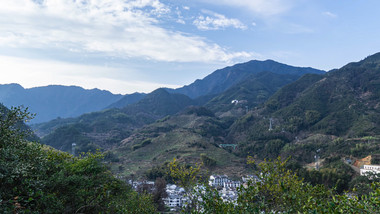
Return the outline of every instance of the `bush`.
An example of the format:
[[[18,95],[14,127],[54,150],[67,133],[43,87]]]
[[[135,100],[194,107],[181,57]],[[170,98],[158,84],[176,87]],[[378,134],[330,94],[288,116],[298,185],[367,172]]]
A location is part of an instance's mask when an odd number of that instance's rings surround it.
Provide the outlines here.
[[[17,108],[7,111],[0,107],[0,213],[151,213],[155,211],[151,198],[145,195],[139,195],[123,182],[115,178],[111,174],[101,162],[103,155],[99,153],[93,154],[89,153],[78,157],[74,157],[67,153],[58,151],[46,146],[26,140],[27,135],[20,127],[21,122],[30,117],[27,112]]]
[[[247,185],[238,188],[238,196],[236,201],[223,201],[219,192],[205,184],[202,188],[198,188],[196,204],[193,204],[191,213],[254,213],[377,213],[380,207],[380,182],[375,182],[368,186],[368,192],[360,197],[357,197],[355,192],[350,195],[340,195],[322,185],[313,185],[304,182],[295,174],[291,171],[286,169],[287,163],[278,158],[277,160],[263,162],[259,164],[258,180],[252,180],[248,181]],[[252,158],[250,158],[248,163],[252,163]]]

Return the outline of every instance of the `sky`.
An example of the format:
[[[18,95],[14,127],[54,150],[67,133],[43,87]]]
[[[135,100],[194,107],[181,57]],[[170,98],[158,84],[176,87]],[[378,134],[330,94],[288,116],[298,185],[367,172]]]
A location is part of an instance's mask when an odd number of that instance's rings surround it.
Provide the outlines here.
[[[160,87],[177,88],[203,78],[217,69],[251,60],[263,60],[270,59],[293,66],[311,67],[328,71],[335,68],[339,68],[352,61],[358,61],[380,51],[380,0],[217,0],[18,0],[0,0],[0,84],[17,83],[26,88],[56,84],[63,85],[76,85],[88,89],[97,88],[111,91],[112,93],[129,94],[135,92],[149,92]]]

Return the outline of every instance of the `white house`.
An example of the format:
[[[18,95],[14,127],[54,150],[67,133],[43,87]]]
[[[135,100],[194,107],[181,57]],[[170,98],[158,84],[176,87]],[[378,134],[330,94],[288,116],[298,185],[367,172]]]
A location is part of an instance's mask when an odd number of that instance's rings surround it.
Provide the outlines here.
[[[363,176],[370,176],[369,178],[371,179],[373,174],[376,174],[376,177],[380,177],[380,165],[363,165],[363,168],[360,169],[360,175]]]
[[[224,186],[224,183],[232,181],[231,180],[227,178],[229,177],[226,175],[211,175],[209,181],[209,185],[212,186],[216,187],[217,186]]]
[[[247,176],[243,176],[242,179],[243,183],[248,183],[250,181],[254,182],[258,182],[260,179],[259,180],[258,176],[254,175],[245,175]]]
[[[164,200],[165,204],[170,207],[181,207],[182,205],[182,196],[176,195],[177,194],[172,194],[170,195],[166,198]]]
[[[187,200],[185,196],[184,198],[185,191],[184,189],[174,184],[167,184],[166,189],[166,191],[168,195],[168,197],[163,199],[165,204],[170,207],[173,208],[175,208],[182,207],[186,201]]]
[[[229,182],[225,182],[223,183],[223,187],[225,188],[229,187],[230,188],[235,188],[240,187],[241,183],[240,181],[232,181],[230,180]]]

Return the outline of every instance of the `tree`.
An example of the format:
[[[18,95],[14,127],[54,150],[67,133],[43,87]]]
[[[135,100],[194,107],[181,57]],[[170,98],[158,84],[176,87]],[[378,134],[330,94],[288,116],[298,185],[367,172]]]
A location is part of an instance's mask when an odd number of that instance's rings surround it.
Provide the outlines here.
[[[246,185],[238,189],[238,197],[236,201],[223,201],[215,188],[207,187],[197,192],[197,196],[201,199],[194,205],[199,209],[193,209],[191,213],[239,213],[243,214],[248,213],[377,213],[380,208],[380,182],[375,182],[368,186],[370,193],[358,197],[355,191],[351,194],[338,194],[332,189],[328,189],[322,185],[313,185],[306,183],[295,174],[286,168],[286,162],[279,158],[272,161],[265,161],[258,164],[258,180],[250,180]],[[254,164],[253,158],[248,159],[249,164]]]
[[[155,186],[152,196],[153,194],[153,201],[157,206],[158,211],[164,211],[165,209],[165,205],[163,199],[167,197],[166,186],[166,181],[162,178],[157,178],[155,181]]]
[[[197,197],[194,187],[195,188],[196,184],[198,184],[199,177],[201,164],[197,164],[195,167],[191,166],[187,166],[183,164],[181,164],[174,158],[172,162],[169,163],[170,175],[176,182],[179,186],[183,187],[189,199],[189,203],[185,206],[185,212],[188,213],[192,210],[197,208],[196,207]]]
[[[22,122],[30,118],[26,110],[19,108],[13,108],[9,110],[0,105],[0,213],[154,213],[155,209],[151,197],[143,194],[139,195],[123,182],[113,177],[102,162],[103,155],[99,153],[92,154],[90,153],[75,157],[67,153],[58,151],[35,142],[27,141],[28,130]]]

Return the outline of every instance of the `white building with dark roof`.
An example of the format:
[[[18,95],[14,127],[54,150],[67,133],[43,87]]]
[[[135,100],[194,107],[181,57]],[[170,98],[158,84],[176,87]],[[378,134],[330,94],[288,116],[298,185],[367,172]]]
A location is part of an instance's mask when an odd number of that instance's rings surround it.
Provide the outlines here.
[[[212,186],[216,187],[219,186],[223,187],[224,185],[224,183],[232,181],[228,178],[228,176],[226,175],[211,175],[209,179],[209,185]]]

